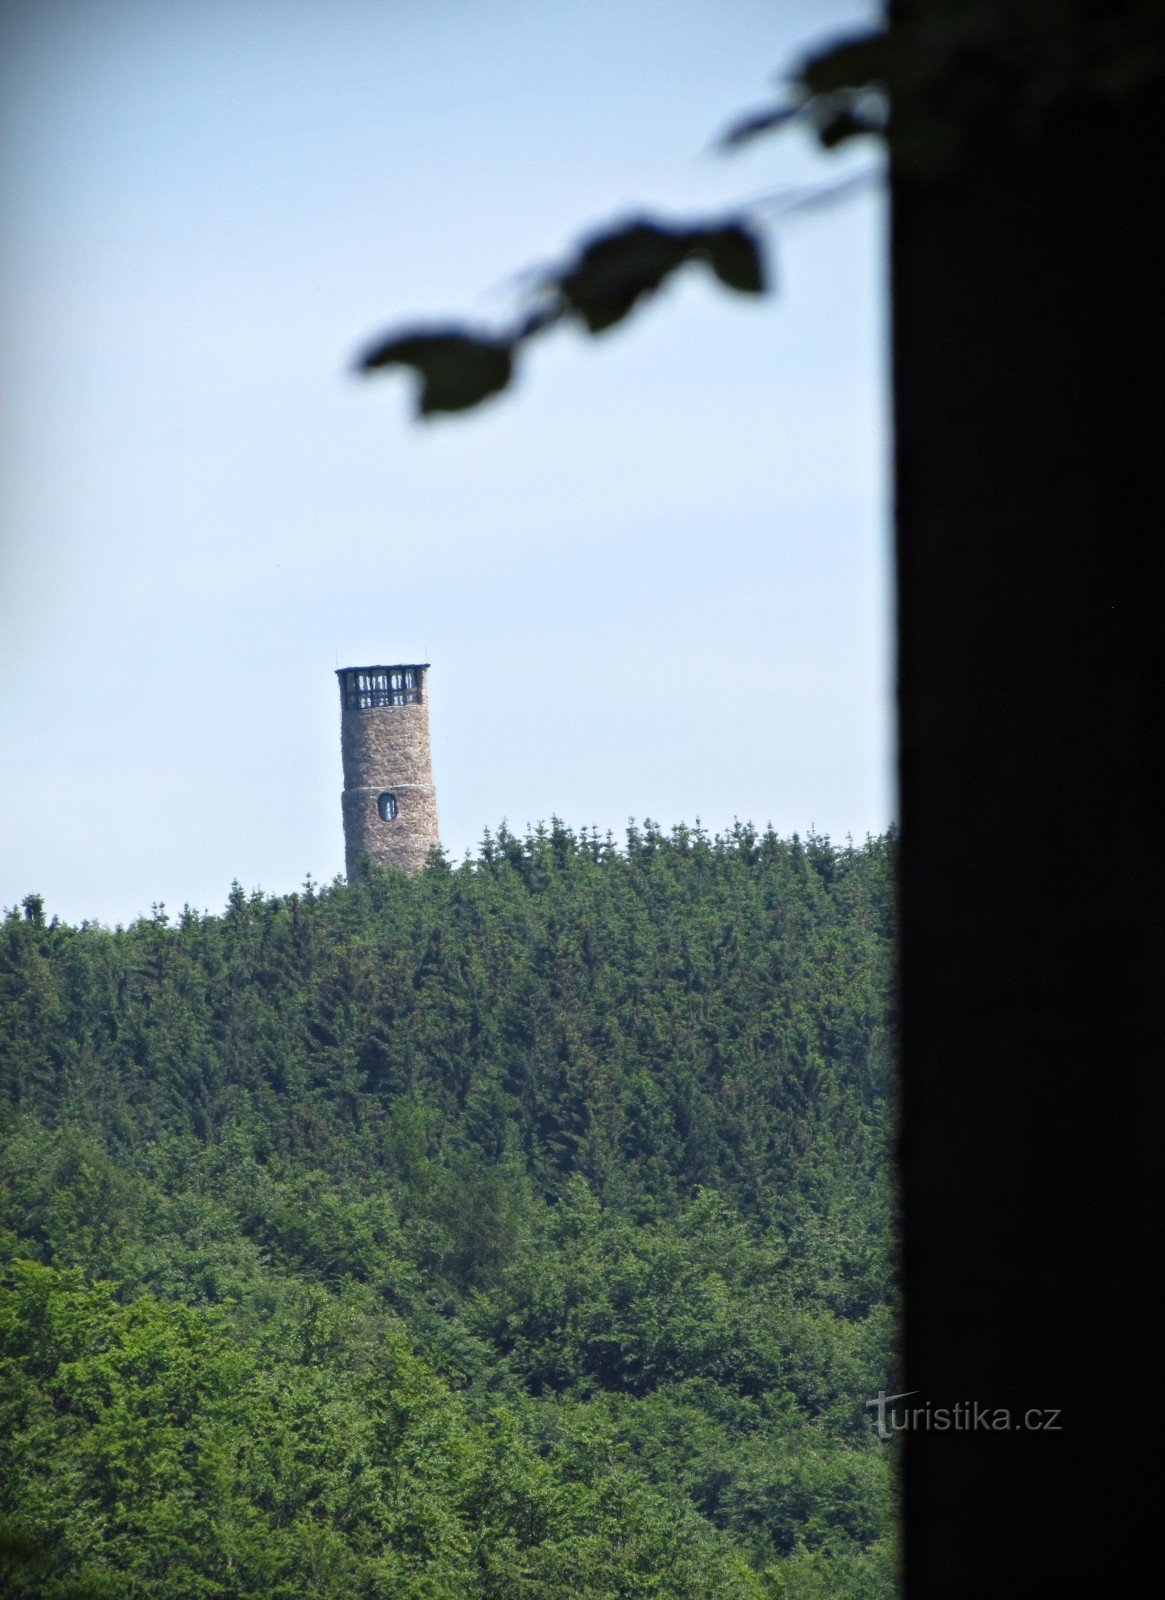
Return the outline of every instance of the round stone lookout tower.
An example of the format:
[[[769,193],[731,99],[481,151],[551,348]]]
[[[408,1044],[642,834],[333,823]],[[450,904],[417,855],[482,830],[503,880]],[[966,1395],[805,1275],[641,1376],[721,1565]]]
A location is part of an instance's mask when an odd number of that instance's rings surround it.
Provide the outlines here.
[[[347,878],[352,883],[360,877],[365,861],[415,872],[424,867],[430,849],[439,845],[435,789],[432,781],[426,680],[428,663],[338,669],[342,711],[341,734],[344,783],[342,802]]]

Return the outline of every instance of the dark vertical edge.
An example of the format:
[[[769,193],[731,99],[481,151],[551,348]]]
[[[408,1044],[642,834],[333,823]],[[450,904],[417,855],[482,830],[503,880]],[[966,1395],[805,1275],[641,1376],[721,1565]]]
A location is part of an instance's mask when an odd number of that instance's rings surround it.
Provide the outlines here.
[[[902,1441],[907,1597],[1097,1596],[1155,1571],[1159,1336],[1151,1304],[1151,1265],[1158,1255],[1163,986],[1161,788],[1165,416],[1162,411],[1165,268],[1157,227],[1165,159],[1165,103],[1155,102],[1070,105],[1037,137],[984,128],[952,171],[927,181],[893,170],[892,233],[902,877],[902,1179],[906,1297],[903,1387],[919,1390],[912,1405],[1009,1408],[1013,1429],[916,1431]],[[1056,1432],[1022,1428],[1026,1410],[1058,1411]]]

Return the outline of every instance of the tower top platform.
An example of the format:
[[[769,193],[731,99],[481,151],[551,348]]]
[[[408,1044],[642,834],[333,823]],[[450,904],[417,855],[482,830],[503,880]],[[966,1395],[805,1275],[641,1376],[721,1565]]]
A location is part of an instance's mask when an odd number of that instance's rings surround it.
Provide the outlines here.
[[[367,710],[376,707],[420,704],[428,663],[336,668],[340,684],[343,707],[345,711]]]

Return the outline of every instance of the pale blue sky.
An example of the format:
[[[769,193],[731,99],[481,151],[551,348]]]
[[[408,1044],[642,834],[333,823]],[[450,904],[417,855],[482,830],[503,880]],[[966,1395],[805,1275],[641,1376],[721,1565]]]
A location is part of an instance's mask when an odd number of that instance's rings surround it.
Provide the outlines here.
[[[767,96],[771,74],[807,43],[864,20],[866,7],[799,0],[379,4],[353,0],[10,0],[0,8],[0,191],[8,256],[2,291],[0,760],[5,772],[0,903],[36,890],[65,919],[127,920],[157,901],[221,908],[232,879],[278,893],[343,870],[336,663],[431,660],[431,720],[443,842],[458,857],[504,816],[515,829],[550,815],[621,832],[629,816],[863,834],[892,820],[883,205],[875,192],[785,226],[774,236],[779,293],[753,304],[691,279],[600,342],[559,333],[530,350],[520,389],[470,418],[410,423],[405,378],[360,384],[345,368],[368,335],[413,316],[504,317],[513,273],[565,251],[584,229],[635,209],[720,214],[736,200],[790,184],[832,182],[874,152],[822,157],[796,132],[729,159],[708,153],[713,133]]]

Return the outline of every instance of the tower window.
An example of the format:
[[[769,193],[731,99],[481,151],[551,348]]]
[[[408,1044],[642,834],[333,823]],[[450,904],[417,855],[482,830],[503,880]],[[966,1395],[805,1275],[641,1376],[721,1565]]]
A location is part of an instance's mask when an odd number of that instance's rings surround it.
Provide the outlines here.
[[[377,706],[416,704],[421,703],[420,672],[416,667],[403,667],[394,669],[350,671],[344,673],[344,700],[346,710],[367,709]]]
[[[388,792],[384,792],[379,795],[377,803],[379,815],[382,820],[391,821],[397,816],[398,806],[395,794]]]

